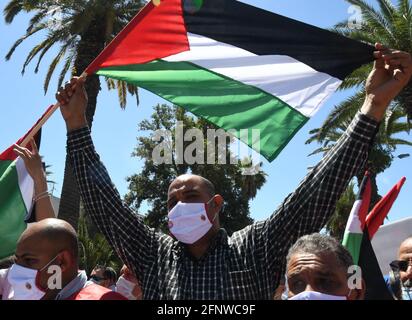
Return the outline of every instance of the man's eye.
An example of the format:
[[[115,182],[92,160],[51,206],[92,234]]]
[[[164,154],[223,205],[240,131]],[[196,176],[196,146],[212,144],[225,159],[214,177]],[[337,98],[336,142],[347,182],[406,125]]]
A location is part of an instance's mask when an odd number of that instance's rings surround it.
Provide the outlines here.
[[[305,291],[306,287],[306,283],[304,281],[298,280],[294,280],[296,281],[291,281],[289,286],[289,290],[295,294],[297,294],[301,292]]]
[[[337,289],[338,285],[335,281],[328,279],[320,279],[319,282],[319,286],[322,291],[328,291]]]
[[[25,259],[25,261],[26,265],[30,266],[36,263],[36,260],[34,259]]]

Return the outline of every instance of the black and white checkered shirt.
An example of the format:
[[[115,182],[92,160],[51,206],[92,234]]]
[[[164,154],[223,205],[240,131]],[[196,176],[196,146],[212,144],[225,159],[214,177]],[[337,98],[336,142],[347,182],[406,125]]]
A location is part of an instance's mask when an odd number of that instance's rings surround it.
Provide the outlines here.
[[[145,299],[185,299],[210,300],[271,299],[282,275],[285,271],[285,259],[289,248],[301,236],[320,231],[334,211],[337,201],[353,176],[361,170],[365,164],[371,143],[377,131],[379,124],[359,112],[347,131],[335,146],[314,169],[310,171],[296,190],[286,198],[279,208],[267,220],[255,223],[235,233],[231,237],[222,229],[205,255],[199,261],[192,258],[183,245],[167,235],[156,232],[144,224],[143,218],[132,211],[122,200],[95,150],[88,127],[68,133],[68,152],[79,186],[82,198],[87,212],[126,265],[133,269],[141,283]]]

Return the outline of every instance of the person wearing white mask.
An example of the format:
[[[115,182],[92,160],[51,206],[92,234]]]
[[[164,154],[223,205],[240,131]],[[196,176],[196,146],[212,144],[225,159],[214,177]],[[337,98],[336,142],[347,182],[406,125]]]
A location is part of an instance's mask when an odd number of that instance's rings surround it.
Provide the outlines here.
[[[140,285],[137,279],[125,264],[121,270],[119,279],[116,284],[116,291],[125,297],[130,300],[142,300],[143,296],[142,290]]]
[[[66,221],[55,219],[45,219],[30,226],[23,233],[18,241],[14,264],[5,272],[0,275],[4,280],[2,300],[126,300],[120,294],[88,281],[85,271],[79,271],[78,240],[75,230]]]
[[[329,236],[316,233],[301,237],[291,248],[287,257],[287,267],[286,276],[287,280],[286,293],[287,300],[364,300],[366,288],[363,278],[360,282],[360,286],[349,287],[348,277],[353,274],[348,273],[349,269],[353,264],[353,259],[350,253],[335,239]]]
[[[219,215],[225,199],[215,191],[214,185],[206,178],[194,175],[178,176],[169,186],[165,211],[168,216],[170,236],[148,227],[143,218],[124,203],[94,147],[89,126],[91,114],[87,111],[88,101],[85,78],[74,78],[57,92],[56,96],[67,128],[67,152],[79,189],[87,213],[124,263],[130,267],[142,285],[144,299],[163,300],[271,300],[283,273],[288,249],[301,236],[320,231],[335,211],[336,203],[354,175],[363,170],[376,133],[390,103],[408,83],[412,75],[412,59],[409,53],[385,49],[381,44],[376,44],[375,65],[367,81],[365,102],[341,138],[318,165],[313,168],[294,192],[290,194],[272,215],[263,221],[257,222],[231,235],[224,230]]]

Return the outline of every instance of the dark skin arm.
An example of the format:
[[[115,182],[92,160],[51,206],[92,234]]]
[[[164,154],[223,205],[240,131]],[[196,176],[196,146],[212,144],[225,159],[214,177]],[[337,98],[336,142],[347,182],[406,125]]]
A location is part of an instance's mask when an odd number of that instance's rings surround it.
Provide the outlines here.
[[[22,158],[25,164],[27,170],[34,182],[34,198],[48,191],[47,181],[45,173],[43,169],[41,157],[39,154],[35,141],[32,139],[30,142],[31,150],[15,145],[14,152]],[[40,199],[36,202],[36,222],[46,219],[51,218],[55,218],[54,210],[52,206],[50,195],[46,195]]]

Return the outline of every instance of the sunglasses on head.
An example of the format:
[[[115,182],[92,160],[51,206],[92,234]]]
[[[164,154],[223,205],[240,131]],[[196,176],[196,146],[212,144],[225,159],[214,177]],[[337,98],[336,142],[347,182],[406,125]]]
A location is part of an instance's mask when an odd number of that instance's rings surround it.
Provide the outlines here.
[[[391,261],[390,265],[392,269],[392,270],[396,270],[403,271],[403,272],[407,271],[409,265],[409,261],[407,260],[396,260],[392,262]]]

